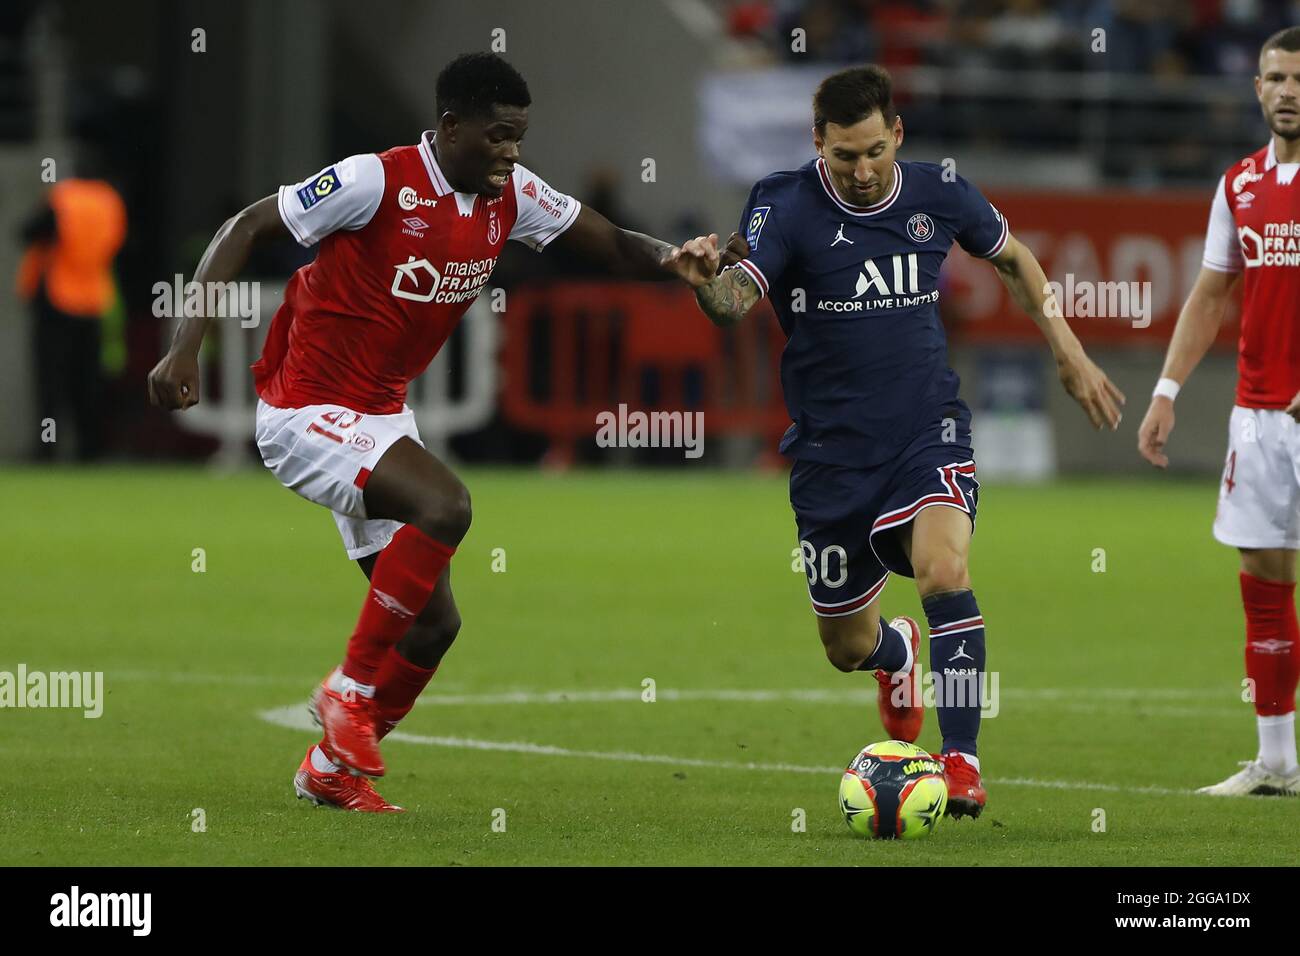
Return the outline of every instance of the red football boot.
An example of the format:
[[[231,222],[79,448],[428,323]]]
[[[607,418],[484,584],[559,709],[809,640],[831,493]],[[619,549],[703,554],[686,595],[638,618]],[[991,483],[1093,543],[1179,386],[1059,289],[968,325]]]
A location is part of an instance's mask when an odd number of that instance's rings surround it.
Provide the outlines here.
[[[294,777],[294,789],[299,799],[306,799],[318,806],[327,806],[350,811],[386,813],[404,812],[402,807],[390,804],[378,793],[367,777],[360,777],[344,772],[324,772],[314,769],[311,758],[313,747],[309,747],[306,755]]]
[[[326,677],[311,695],[310,709],[315,720],[323,729],[328,746],[339,762],[355,773],[378,777],[386,772],[379,750],[375,729],[377,717],[374,701],[358,693],[343,694],[335,685],[342,687],[341,672],[336,670]]]
[[[884,729],[890,738],[910,743],[915,742],[921,732],[924,714],[923,702],[918,686],[920,632],[917,623],[909,617],[901,616],[890,621],[890,626],[910,636],[912,659],[912,667],[904,677],[898,679],[882,670],[874,671],[878,684],[878,708]]]
[[[959,751],[952,750],[943,755],[931,754],[941,761],[945,769],[945,780],[949,792],[946,815],[955,818],[966,816],[977,818],[985,807],[987,795],[982,783],[979,770],[969,763]]]

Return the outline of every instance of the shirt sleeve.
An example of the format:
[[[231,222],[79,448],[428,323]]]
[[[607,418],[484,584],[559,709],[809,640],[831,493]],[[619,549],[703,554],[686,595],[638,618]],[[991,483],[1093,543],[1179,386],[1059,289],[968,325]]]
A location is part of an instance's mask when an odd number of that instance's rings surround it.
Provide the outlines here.
[[[960,200],[959,218],[960,226],[955,238],[964,250],[975,257],[989,259],[998,255],[1005,247],[1009,234],[1009,227],[1004,217],[981,193],[972,183],[959,176],[957,180]]]
[[[385,182],[383,163],[376,154],[357,154],[327,167],[304,181],[281,186],[278,192],[278,208],[282,220],[296,240],[303,246],[311,246],[336,230],[359,230],[372,219],[383,197]]]
[[[1242,271],[1243,263],[1234,220],[1226,199],[1225,178],[1221,176],[1216,189],[1210,212],[1202,263],[1204,267],[1220,272],[1236,273]]]
[[[738,263],[736,268],[741,268],[757,283],[762,294],[767,296],[771,283],[779,280],[790,260],[790,241],[781,222],[790,211],[786,207],[791,204],[788,196],[776,196],[773,189],[762,181],[753,188],[741,219],[739,231],[744,237],[750,249],[750,255]]]
[[[524,243],[539,252],[570,227],[577,218],[581,205],[576,199],[555,190],[539,177],[521,165],[516,164],[512,176],[518,214],[507,238]]]

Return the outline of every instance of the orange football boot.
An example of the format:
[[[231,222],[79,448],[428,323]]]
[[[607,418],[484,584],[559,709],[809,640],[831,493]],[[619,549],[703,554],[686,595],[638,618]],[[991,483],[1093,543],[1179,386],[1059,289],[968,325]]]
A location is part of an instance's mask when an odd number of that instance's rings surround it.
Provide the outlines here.
[[[356,776],[341,770],[337,772],[323,772],[315,769],[310,758],[314,746],[308,748],[306,755],[294,777],[294,789],[299,799],[306,799],[318,806],[327,806],[350,811],[388,813],[405,812],[402,807],[390,804],[377,792],[368,778]]]
[[[967,816],[977,819],[985,807],[987,795],[982,783],[979,770],[969,763],[959,751],[954,750],[942,755],[932,753],[932,756],[941,761],[944,767],[945,780],[949,793],[946,815],[955,818]]]
[[[911,638],[912,666],[908,674],[900,678],[881,670],[874,671],[878,684],[878,708],[884,729],[891,739],[912,743],[920,736],[924,714],[923,702],[918,687],[920,631],[915,620],[904,615],[891,620],[890,625]]]
[[[336,682],[341,686],[346,679],[341,677],[341,671],[337,669],[327,676],[311,695],[310,708],[313,718],[322,727],[329,749],[335,756],[336,761],[355,773],[378,777],[386,772],[379,750],[375,729],[377,717],[374,701],[358,693],[335,690]]]

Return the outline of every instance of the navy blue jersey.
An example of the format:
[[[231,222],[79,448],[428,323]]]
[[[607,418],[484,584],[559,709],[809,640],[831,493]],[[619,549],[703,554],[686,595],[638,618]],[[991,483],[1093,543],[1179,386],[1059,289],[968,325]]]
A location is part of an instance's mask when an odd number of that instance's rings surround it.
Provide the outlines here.
[[[784,399],[793,424],[781,443],[781,451],[795,458],[840,465],[866,466],[886,461],[932,421],[966,410],[958,397],[958,378],[948,365],[945,335],[938,306],[940,268],[954,240],[972,255],[990,259],[1002,250],[1009,236],[1006,221],[972,184],[932,163],[895,162],[892,190],[881,202],[865,207],[848,204],[837,195],[821,158],[795,170],[775,173],[755,184],[739,228],[751,247],[750,257],[740,263],[770,299],[788,340],[780,362]]]

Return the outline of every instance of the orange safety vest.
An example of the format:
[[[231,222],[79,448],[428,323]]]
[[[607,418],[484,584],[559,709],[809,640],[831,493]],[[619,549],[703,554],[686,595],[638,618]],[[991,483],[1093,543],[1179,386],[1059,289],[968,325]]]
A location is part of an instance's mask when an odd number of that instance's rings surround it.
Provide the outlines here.
[[[49,201],[55,216],[58,237],[50,244],[36,244],[28,249],[20,263],[18,277],[19,293],[26,299],[33,298],[43,278],[50,304],[63,313],[100,318],[112,304],[114,289],[111,267],[126,235],[126,211],[121,197],[111,185],[103,181],[72,179],[57,184],[50,190]]]

